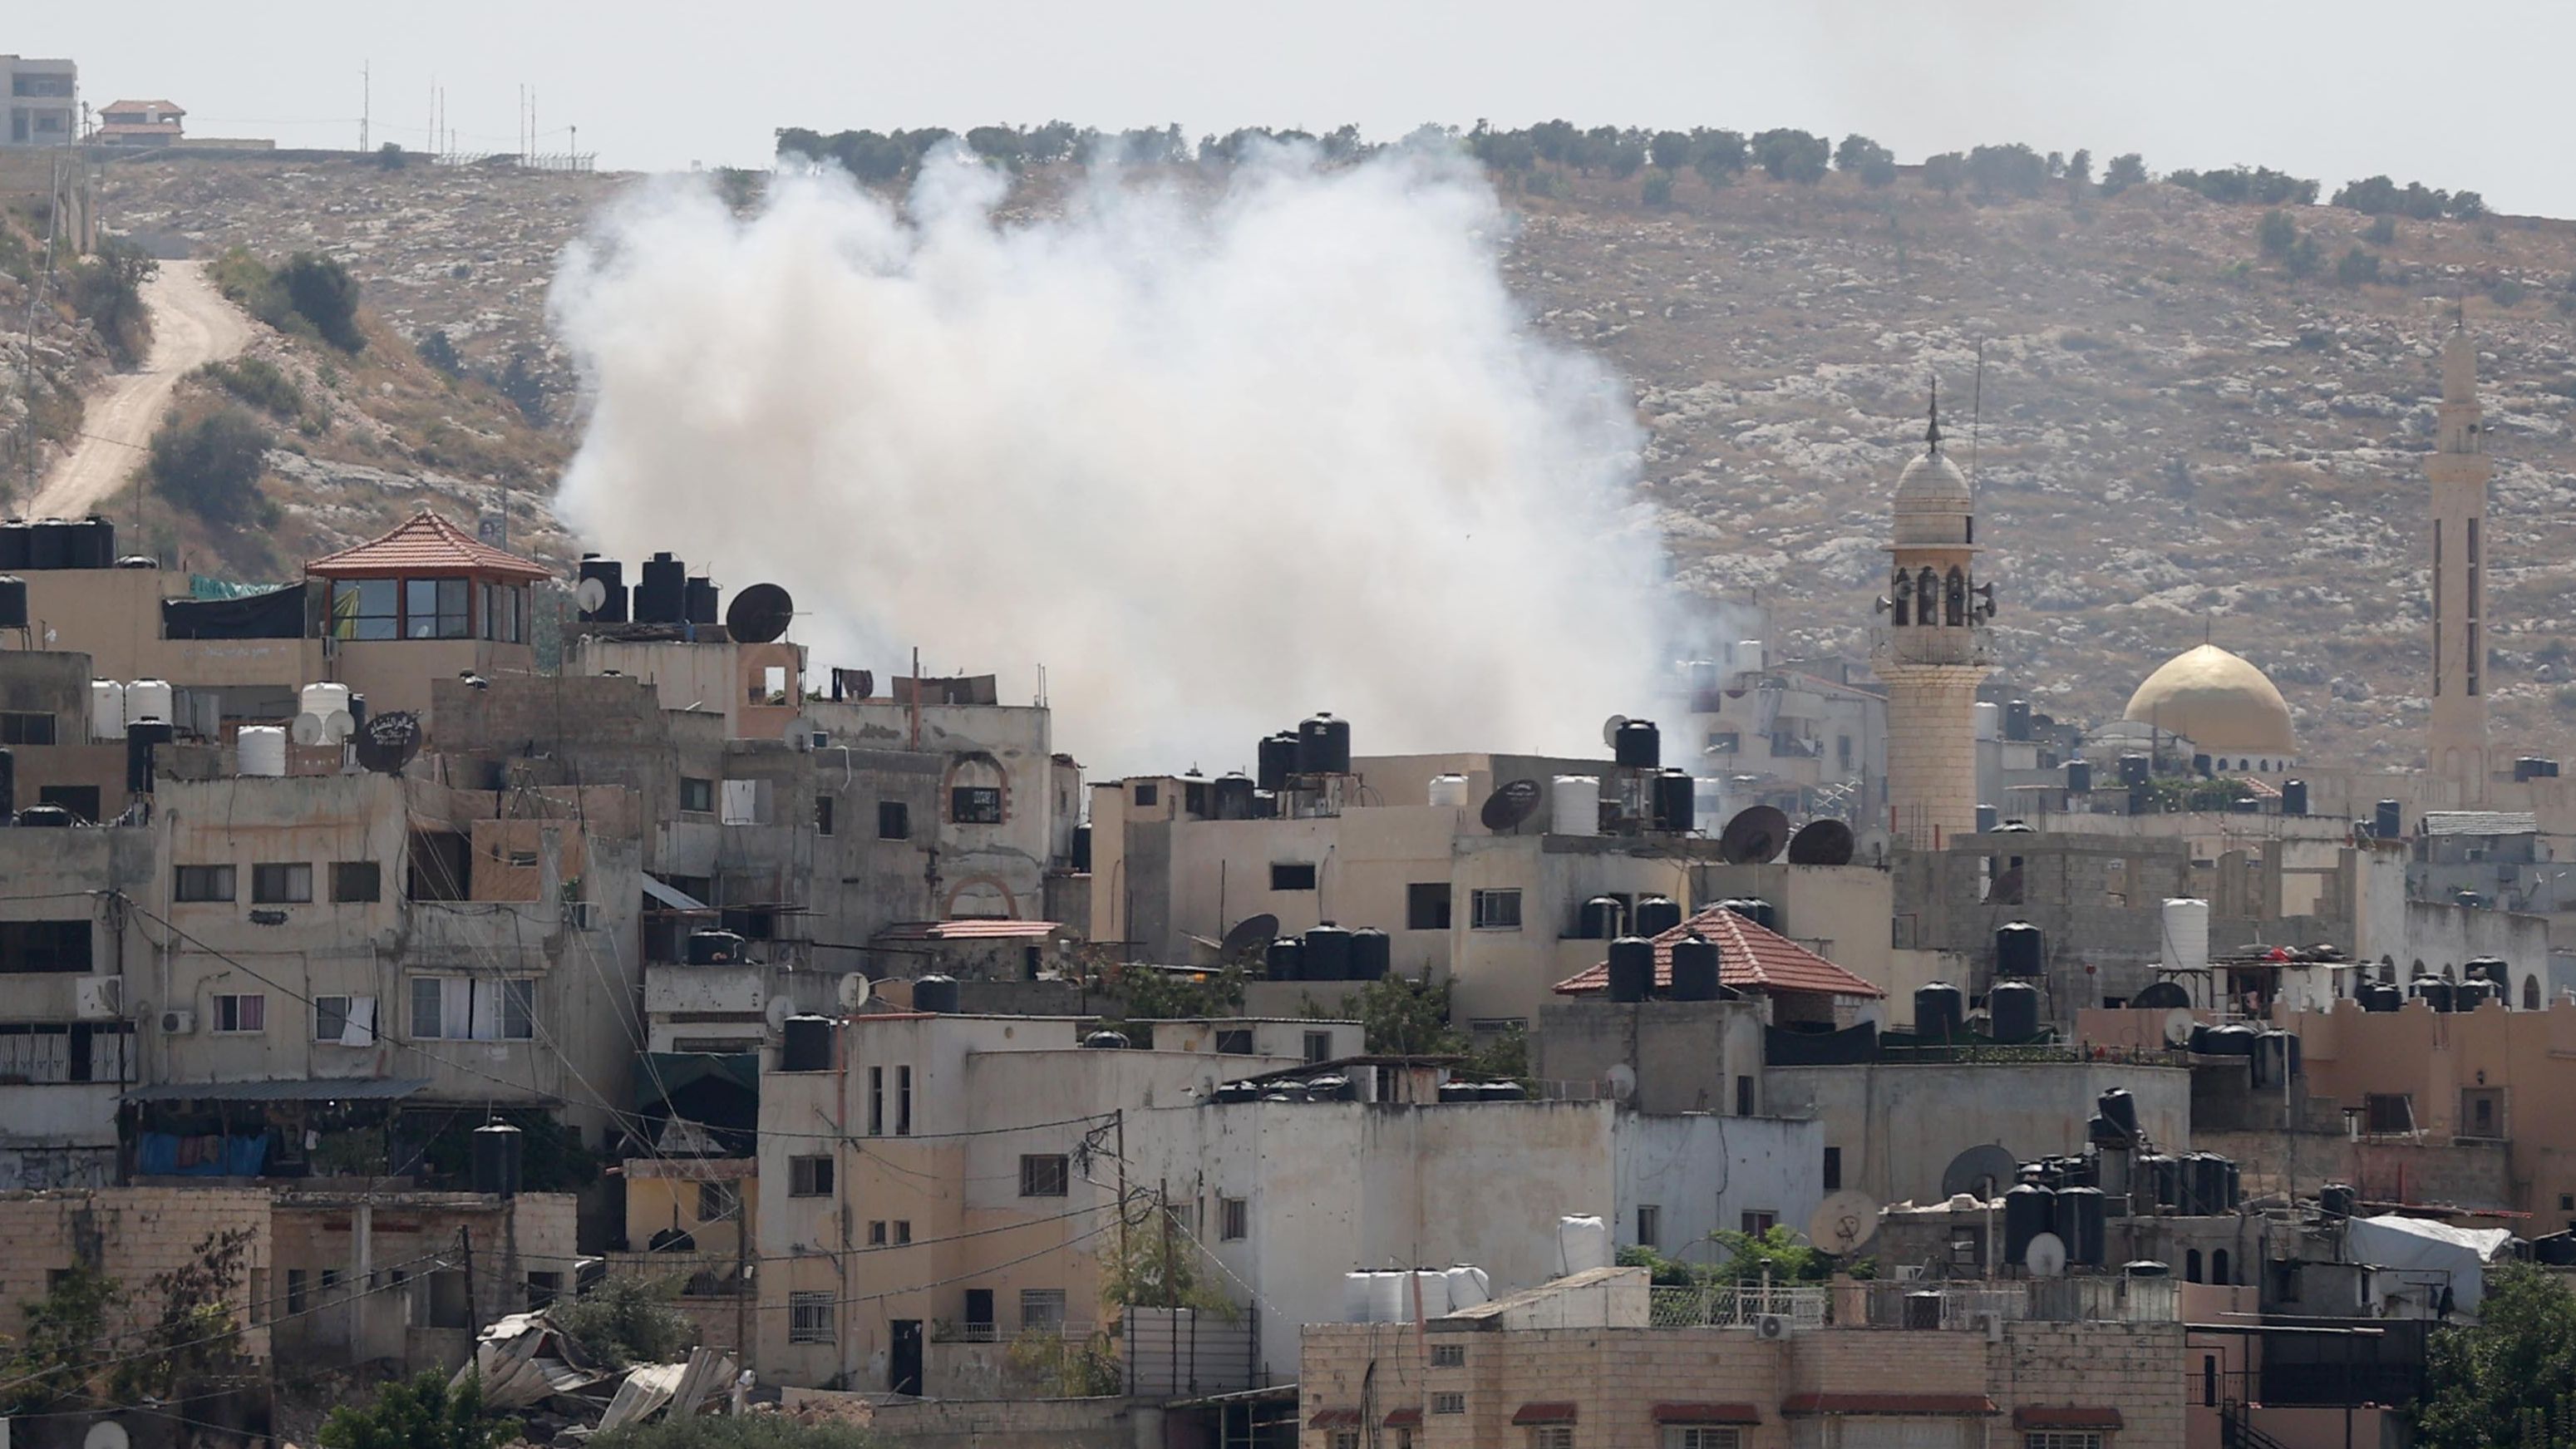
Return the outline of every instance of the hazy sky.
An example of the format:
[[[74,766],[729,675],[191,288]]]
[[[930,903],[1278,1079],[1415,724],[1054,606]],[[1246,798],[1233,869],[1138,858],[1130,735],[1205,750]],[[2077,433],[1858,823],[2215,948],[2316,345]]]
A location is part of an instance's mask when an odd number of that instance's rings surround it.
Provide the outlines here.
[[[2559,68],[2576,43],[2576,4],[2213,0],[1856,0],[1532,3],[1527,0],[1309,0],[1294,6],[1106,0],[1080,5],[993,0],[970,6],[773,0],[767,4],[510,2],[380,6],[276,0],[226,7],[185,0],[119,2],[20,6],[0,45],[79,60],[85,99],[168,98],[188,108],[191,133],[271,136],[293,146],[355,144],[362,63],[372,63],[374,140],[422,143],[435,81],[462,149],[513,149],[520,86],[533,85],[547,148],[562,146],[567,126],[612,169],[764,163],[778,125],[836,129],[1063,119],[1104,128],[1180,122],[1192,136],[1251,123],[1324,129],[1353,120],[1381,139],[1428,120],[1798,127],[1875,135],[1909,162],[1930,151],[2017,139],[2043,150],[2142,151],[2154,169],[2261,162],[2336,184],[2372,172],[2481,191],[2498,210],[2576,216],[2576,170],[2559,163]]]

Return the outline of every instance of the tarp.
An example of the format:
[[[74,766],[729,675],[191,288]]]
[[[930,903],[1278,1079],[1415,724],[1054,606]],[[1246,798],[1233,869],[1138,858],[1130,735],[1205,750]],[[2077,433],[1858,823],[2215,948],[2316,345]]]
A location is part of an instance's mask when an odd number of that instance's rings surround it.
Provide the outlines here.
[[[163,637],[175,640],[297,639],[308,635],[306,585],[298,583],[240,596],[199,600],[165,599],[162,604]]]
[[[635,1074],[638,1109],[649,1108],[701,1081],[712,1079],[731,1084],[756,1097],[759,1090],[759,1057],[757,1053],[645,1053],[642,1070]]]
[[[211,1134],[185,1136],[163,1132],[144,1132],[137,1135],[135,1172],[142,1176],[256,1177],[261,1174],[270,1145],[269,1134],[227,1137]]]
[[[2462,1228],[2418,1218],[2391,1214],[2351,1220],[2346,1229],[2346,1256],[2354,1262],[2405,1273],[2411,1280],[2431,1285],[2437,1277],[2447,1281],[2455,1311],[2474,1313],[2483,1296],[2483,1268],[2512,1240],[2511,1230]]]

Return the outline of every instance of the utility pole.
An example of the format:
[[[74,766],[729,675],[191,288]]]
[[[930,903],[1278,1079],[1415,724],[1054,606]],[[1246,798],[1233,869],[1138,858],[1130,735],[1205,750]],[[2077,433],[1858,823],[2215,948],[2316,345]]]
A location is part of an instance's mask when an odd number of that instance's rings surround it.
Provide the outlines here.
[[[362,113],[358,144],[358,150],[362,155],[370,150],[371,95],[371,60],[362,60]]]

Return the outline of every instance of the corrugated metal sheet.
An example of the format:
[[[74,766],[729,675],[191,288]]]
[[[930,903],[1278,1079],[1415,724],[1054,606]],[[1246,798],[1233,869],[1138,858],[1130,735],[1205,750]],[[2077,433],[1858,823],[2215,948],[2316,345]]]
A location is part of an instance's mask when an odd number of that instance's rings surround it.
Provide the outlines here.
[[[1043,938],[1062,928],[1060,922],[996,919],[969,919],[948,921],[896,923],[879,932],[876,939],[880,941],[935,941],[989,939]]]
[[[1128,1391],[1132,1396],[1165,1399],[1226,1393],[1256,1387],[1254,1323],[1248,1310],[1230,1322],[1215,1314],[1186,1309],[1129,1308],[1125,1311],[1124,1326]]]
[[[2479,836],[2533,834],[2539,829],[2535,812],[2465,811],[2427,811],[2421,817],[2423,832],[2428,835],[2468,835]]]

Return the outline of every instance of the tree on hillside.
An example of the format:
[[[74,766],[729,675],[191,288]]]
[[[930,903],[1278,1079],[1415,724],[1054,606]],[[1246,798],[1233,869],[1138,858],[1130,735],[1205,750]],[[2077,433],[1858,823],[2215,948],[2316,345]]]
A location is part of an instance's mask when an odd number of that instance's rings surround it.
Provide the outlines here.
[[[2349,289],[2380,281],[2380,259],[2356,244],[2339,260],[2336,267],[2336,283]]]
[[[415,344],[415,349],[425,364],[451,379],[462,375],[463,368],[462,361],[452,341],[443,329],[433,328],[422,335]]]
[[[120,367],[140,367],[148,354],[152,333],[150,314],[141,294],[142,285],[157,273],[157,262],[135,242],[119,236],[104,239],[94,254],[72,267],[68,293],[77,314],[89,321]]]
[[[2065,174],[2067,180],[2078,186],[2085,186],[2092,183],[2092,157],[2089,149],[2078,149],[2068,159]]]
[[[1739,132],[1721,129],[1700,129],[1692,133],[1693,150],[1692,167],[1704,182],[1713,188],[1729,185],[1746,169],[1748,161],[1746,140]]]
[[[1927,157],[1923,167],[1923,177],[1925,184],[1940,191],[1946,196],[1953,194],[1966,178],[1966,159],[1961,153],[1953,151]]]
[[[1845,136],[1836,150],[1834,158],[1836,169],[1857,175],[1865,186],[1882,187],[1892,182],[1897,174],[1892,150],[1867,137],[1854,133]]]
[[[2298,230],[2285,213],[2277,208],[2266,213],[2259,222],[2257,232],[2258,245],[2263,255],[2276,258],[2285,257],[2298,241]]]
[[[965,144],[978,156],[1006,167],[1017,168],[1026,152],[1025,139],[1019,128],[1010,126],[996,125],[971,128],[965,134]]]
[[[2023,143],[1998,144],[1974,147],[1966,159],[1966,174],[1979,195],[1988,198],[2007,196],[2028,198],[2037,196],[2047,178],[2046,163],[2042,157]]]
[[[2127,153],[2113,158],[2105,171],[2102,187],[2105,194],[2114,195],[2131,187],[2145,184],[2148,178],[2146,166],[2140,153]]]
[[[174,414],[165,419],[150,439],[146,469],[155,486],[173,501],[214,522],[240,526],[261,522],[257,482],[263,472],[271,435],[248,410],[229,403],[191,423]]]
[[[1607,165],[1612,177],[1623,180],[1633,177],[1647,164],[1646,149],[1634,140],[1622,139],[1613,144],[1608,154]]]
[[[1687,133],[1674,130],[1663,130],[1654,134],[1647,146],[1649,158],[1654,166],[1668,172],[1677,170],[1689,164],[1692,158],[1693,148],[1691,137]]]
[[[1821,137],[1794,128],[1776,128],[1758,134],[1751,139],[1753,157],[1773,179],[1808,184],[1820,182],[1827,172],[1832,147]]]
[[[330,344],[352,355],[362,350],[366,341],[356,322],[360,287],[343,264],[334,259],[309,252],[297,252],[275,271],[272,280],[295,310]]]
[[[2432,1334],[2428,1346],[2425,1389],[2413,1412],[2421,1449],[2487,1449],[2491,1446],[2567,1442],[2546,1432],[2576,1400],[2576,1297],[2553,1273],[2527,1264],[2504,1262],[2487,1267],[2478,1326],[2445,1328]],[[2544,1430],[2541,1439],[2529,1436],[2536,1423]]]
[[[1647,208],[1660,210],[1670,206],[1672,198],[1673,178],[1671,172],[1659,170],[1647,177],[1641,190],[1641,201]]]

